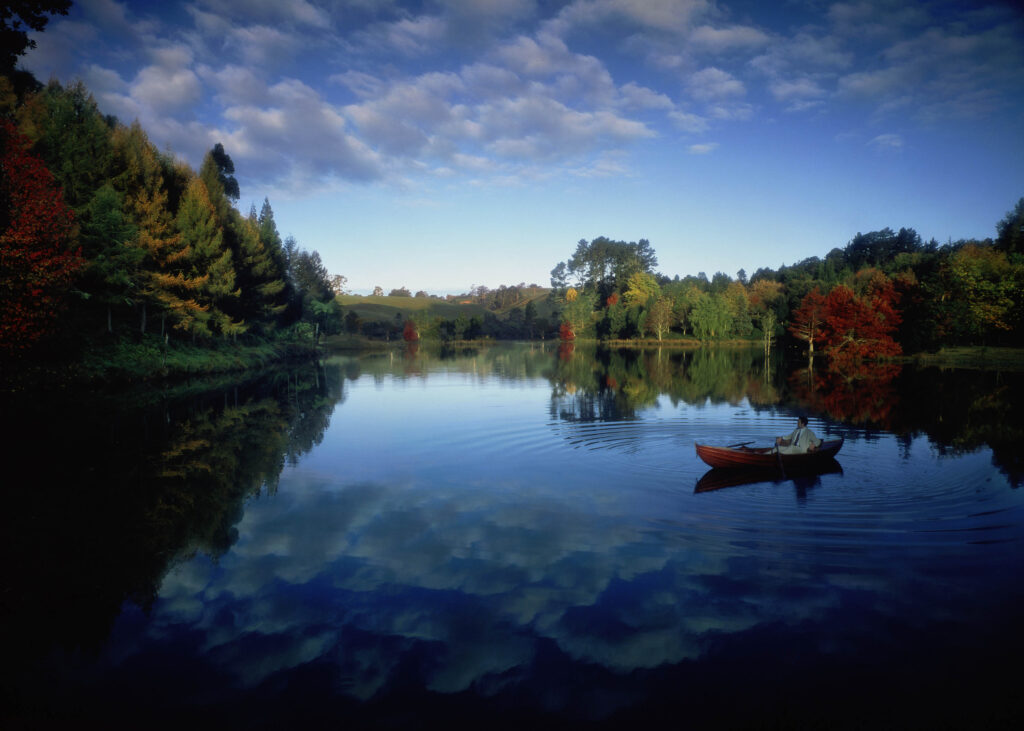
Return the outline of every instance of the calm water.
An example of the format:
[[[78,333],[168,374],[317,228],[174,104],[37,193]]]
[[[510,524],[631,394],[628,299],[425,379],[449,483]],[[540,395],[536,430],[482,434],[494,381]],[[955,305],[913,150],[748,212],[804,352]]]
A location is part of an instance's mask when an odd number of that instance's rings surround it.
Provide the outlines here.
[[[147,395],[56,395],[5,405],[11,471],[5,483],[4,714],[24,726],[98,718],[108,725],[430,727],[439,721],[458,726],[753,727],[1018,727],[1022,717],[1024,493],[1021,489],[1022,374],[871,368],[853,374],[766,366],[755,352],[576,352],[549,346],[508,346],[443,355],[418,351],[343,358],[242,383]],[[712,472],[695,457],[693,443],[767,442],[792,430],[801,411],[818,435],[847,438],[835,464],[818,474],[741,476]]]

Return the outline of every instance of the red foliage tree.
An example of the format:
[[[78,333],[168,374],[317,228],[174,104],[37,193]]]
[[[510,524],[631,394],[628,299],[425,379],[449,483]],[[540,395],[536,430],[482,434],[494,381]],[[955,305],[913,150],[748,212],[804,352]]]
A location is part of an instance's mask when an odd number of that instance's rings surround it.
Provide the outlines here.
[[[815,343],[820,343],[823,336],[822,327],[824,315],[825,298],[816,285],[803,299],[798,309],[794,312],[793,323],[789,328],[790,333],[799,339],[808,343],[808,350],[813,356]]]
[[[84,263],[78,252],[67,249],[72,237],[73,214],[64,202],[62,192],[41,160],[28,152],[30,143],[8,120],[0,120],[0,303],[0,350],[12,351],[25,350],[53,329],[63,308],[74,274]]]
[[[868,287],[863,295],[857,296],[852,289],[844,285],[836,286],[825,299],[823,312],[822,337],[826,353],[834,359],[855,360],[896,356],[903,352],[900,346],[891,336],[901,321],[901,317],[896,307],[898,295],[891,281],[884,278]]]
[[[412,320],[406,320],[403,331],[403,337],[406,342],[418,341],[420,338],[416,325]]]

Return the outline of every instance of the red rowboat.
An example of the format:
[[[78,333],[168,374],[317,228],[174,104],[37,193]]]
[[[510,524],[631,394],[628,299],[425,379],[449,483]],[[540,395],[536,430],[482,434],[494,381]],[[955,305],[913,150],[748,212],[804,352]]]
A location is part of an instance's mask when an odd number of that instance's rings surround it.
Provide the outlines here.
[[[844,437],[836,440],[822,441],[816,450],[803,453],[789,454],[777,452],[775,447],[752,448],[745,445],[738,445],[727,447],[719,447],[695,443],[697,456],[712,467],[731,468],[783,468],[810,466],[819,462],[826,462],[834,458],[844,443]]]

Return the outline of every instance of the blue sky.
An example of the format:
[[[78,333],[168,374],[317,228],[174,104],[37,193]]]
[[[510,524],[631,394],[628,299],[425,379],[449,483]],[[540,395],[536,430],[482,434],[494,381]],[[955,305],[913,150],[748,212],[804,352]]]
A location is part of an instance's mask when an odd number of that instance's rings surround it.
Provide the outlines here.
[[[198,167],[205,152],[220,141],[235,162],[243,213],[269,196],[281,234],[294,236],[302,248],[319,251],[331,273],[345,275],[353,291],[400,287],[445,294],[520,282],[548,285],[550,268],[570,256],[580,238],[649,239],[665,275],[728,272],[789,264],[843,246],[858,232],[912,226],[926,239],[984,238],[1024,194],[1024,14],[1014,2],[994,2],[619,0],[201,0],[185,3],[102,0],[76,0],[67,17],[54,17],[22,64],[41,79],[84,80],[102,109],[127,123],[137,118],[156,144]]]

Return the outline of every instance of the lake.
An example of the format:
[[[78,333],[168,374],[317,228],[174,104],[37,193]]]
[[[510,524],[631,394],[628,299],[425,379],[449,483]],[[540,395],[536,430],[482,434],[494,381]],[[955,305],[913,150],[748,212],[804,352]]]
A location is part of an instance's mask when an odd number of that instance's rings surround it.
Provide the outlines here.
[[[5,727],[67,726],[91,719],[110,726],[335,727],[631,727],[1018,728],[1022,718],[1024,479],[1024,374],[884,365],[833,373],[822,363],[765,361],[758,350],[614,351],[546,343],[441,351],[418,348],[328,358],[320,365],[170,389],[5,396],[3,700]],[[712,472],[695,456],[694,443],[768,442],[793,430],[801,412],[819,437],[846,438],[835,462],[808,474]]]

